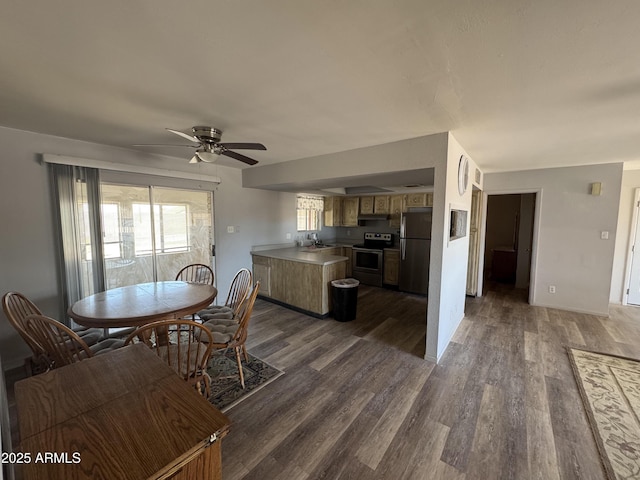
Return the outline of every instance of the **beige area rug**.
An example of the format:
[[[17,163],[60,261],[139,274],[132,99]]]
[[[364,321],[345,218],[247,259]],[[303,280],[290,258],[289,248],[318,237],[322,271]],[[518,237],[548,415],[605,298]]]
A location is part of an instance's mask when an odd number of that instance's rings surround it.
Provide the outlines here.
[[[594,435],[600,452],[603,465],[609,479],[640,479],[640,362],[633,359],[570,348],[567,348],[575,376]]]

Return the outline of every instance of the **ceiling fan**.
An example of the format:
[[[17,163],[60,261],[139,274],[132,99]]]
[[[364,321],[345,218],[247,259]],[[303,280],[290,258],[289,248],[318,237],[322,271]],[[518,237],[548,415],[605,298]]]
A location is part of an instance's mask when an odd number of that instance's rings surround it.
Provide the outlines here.
[[[231,150],[234,149],[261,150],[266,150],[265,146],[259,143],[220,143],[222,131],[213,127],[203,126],[193,126],[191,134],[167,128],[166,130],[190,141],[197,145],[159,145],[139,144],[133,146],[170,146],[196,148],[195,154],[188,163],[197,163],[201,162],[210,163],[214,162],[221,154],[235,159],[250,165],[256,165],[258,161]]]

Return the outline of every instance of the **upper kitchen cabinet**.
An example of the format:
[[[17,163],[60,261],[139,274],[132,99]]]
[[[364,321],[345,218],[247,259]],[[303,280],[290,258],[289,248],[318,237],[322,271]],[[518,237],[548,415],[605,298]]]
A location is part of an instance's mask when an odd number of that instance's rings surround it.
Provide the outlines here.
[[[415,207],[426,207],[427,205],[426,193],[422,192],[423,193],[412,193],[407,195],[406,198],[407,198],[406,205],[408,208]]]
[[[414,193],[406,195],[406,207],[433,207],[433,193],[421,192],[423,193]]]
[[[358,226],[357,220],[358,216],[359,206],[359,197],[343,197],[343,211],[342,226]]]
[[[324,202],[324,225],[332,227],[342,226],[343,222],[343,198],[339,196],[332,196],[330,197],[325,197]]]
[[[372,196],[362,196],[364,197],[360,197],[360,213],[365,215],[374,213],[374,197]]]
[[[390,203],[389,210],[389,226],[393,228],[399,228],[401,219],[401,213],[405,211],[406,195],[391,195],[389,202]]]
[[[374,196],[374,214],[390,214],[390,197],[387,195]]]

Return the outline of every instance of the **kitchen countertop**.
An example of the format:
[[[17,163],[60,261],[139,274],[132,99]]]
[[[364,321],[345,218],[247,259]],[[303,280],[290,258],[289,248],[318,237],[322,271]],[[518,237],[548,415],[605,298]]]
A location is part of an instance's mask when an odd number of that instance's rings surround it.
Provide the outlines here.
[[[276,249],[252,251],[252,255],[300,262],[319,265],[328,265],[348,260],[348,257],[323,253],[323,250],[328,250],[335,247],[314,248],[304,247],[291,247],[289,248],[280,248]]]

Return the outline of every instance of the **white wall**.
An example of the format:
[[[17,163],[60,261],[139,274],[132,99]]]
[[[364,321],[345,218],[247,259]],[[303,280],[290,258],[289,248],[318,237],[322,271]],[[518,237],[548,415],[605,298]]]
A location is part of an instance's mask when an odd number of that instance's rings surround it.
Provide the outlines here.
[[[279,185],[337,178],[341,179],[366,174],[377,174],[433,167],[437,162],[446,157],[448,133],[439,133],[426,136],[379,145],[319,156],[279,163],[246,170],[243,173],[243,186],[259,188],[263,187],[268,188]]]
[[[142,165],[193,172],[194,168],[184,158],[176,159],[84,142],[4,128],[0,128],[0,218],[3,226],[0,243],[0,295],[12,290],[19,291],[31,298],[47,315],[56,316],[59,309],[58,292],[51,199],[47,171],[38,161],[39,153],[50,153],[99,160]],[[217,247],[217,284],[223,301],[233,275],[241,267],[251,267],[250,247],[255,244],[283,243],[287,232],[295,232],[295,195],[275,192],[241,188],[241,170],[221,166],[200,164],[195,166],[201,172],[221,177],[222,182],[214,193],[215,213],[215,231]],[[4,315],[0,313],[0,351],[5,369],[22,365],[23,358],[29,355],[27,347],[8,323]],[[226,234],[226,225],[239,226],[239,233]]]
[[[469,232],[470,212],[467,216],[466,237],[449,240],[450,208],[470,211],[471,207],[474,172],[477,167],[474,161],[469,158],[469,183],[466,192],[461,196],[458,191],[458,168],[459,160],[462,155],[468,156],[464,150],[453,136],[449,133],[446,155],[436,167],[435,175],[429,296],[427,319],[426,359],[438,361],[442,356],[456,330],[464,316],[464,312],[469,242]]]
[[[532,304],[607,316],[610,293],[617,221],[622,178],[622,163],[487,174],[485,178],[485,193],[516,193],[520,191],[539,191],[540,212],[536,212],[537,229],[534,244],[536,252],[535,276],[533,286]],[[594,182],[602,182],[602,196],[589,195],[589,185]],[[609,231],[609,240],[601,240],[601,231]],[[548,285],[556,285],[556,294],[549,294]]]
[[[623,171],[622,187],[620,196],[618,222],[616,233],[615,249],[610,297],[610,302],[618,304],[622,303],[623,295],[626,285],[627,265],[630,260],[629,255],[629,249],[631,237],[631,229],[633,218],[635,189],[640,187],[640,170],[627,170]]]

